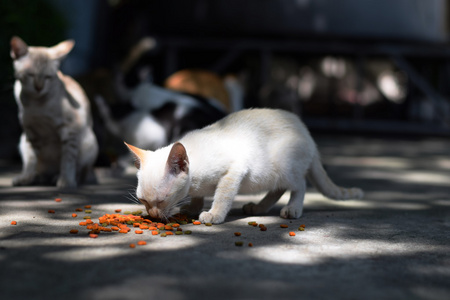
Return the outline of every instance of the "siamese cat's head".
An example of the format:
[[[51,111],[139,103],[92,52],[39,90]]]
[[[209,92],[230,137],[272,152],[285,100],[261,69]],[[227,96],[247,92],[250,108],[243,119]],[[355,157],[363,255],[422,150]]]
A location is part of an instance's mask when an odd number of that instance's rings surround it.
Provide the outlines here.
[[[138,170],[137,174],[138,182],[136,193],[137,198],[144,204],[149,215],[154,218],[168,218],[174,213],[174,209],[178,206],[179,202],[187,197],[191,182],[189,172],[189,162],[185,147],[181,143],[177,143],[153,152],[141,149],[125,143],[135,157],[135,165]]]
[[[33,95],[41,96],[47,93],[58,78],[58,73],[61,60],[70,52],[74,45],[74,41],[70,40],[64,41],[52,47],[38,47],[28,46],[23,40],[18,37],[13,37],[11,40],[11,56],[14,62],[15,77],[22,83],[22,92]]]

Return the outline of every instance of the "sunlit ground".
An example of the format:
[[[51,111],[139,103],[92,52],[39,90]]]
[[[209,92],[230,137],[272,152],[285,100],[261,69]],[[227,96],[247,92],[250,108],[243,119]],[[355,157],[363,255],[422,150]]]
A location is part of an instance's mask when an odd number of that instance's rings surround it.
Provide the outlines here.
[[[340,185],[362,187],[366,197],[362,200],[336,201],[326,199],[310,186],[306,195],[304,214],[299,220],[283,220],[277,214],[290,197],[287,192],[268,215],[255,217],[242,215],[241,206],[248,202],[257,202],[264,195],[238,196],[225,224],[210,227],[185,225],[184,229],[193,231],[192,235],[173,236],[164,238],[148,234],[102,234],[96,239],[89,239],[81,229],[78,235],[69,235],[69,229],[76,228],[84,213],[75,218],[71,216],[75,209],[91,203],[93,220],[116,209],[135,211],[144,207],[131,201],[136,181],[133,168],[128,169],[125,178],[109,176],[108,170],[98,170],[100,185],[84,187],[74,193],[60,193],[54,188],[37,187],[17,188],[10,187],[11,178],[21,169],[17,165],[0,174],[0,290],[7,295],[6,299],[45,299],[64,296],[69,299],[125,299],[148,298],[193,299],[197,298],[232,299],[257,299],[292,298],[302,294],[305,298],[362,299],[450,299],[450,141],[438,139],[408,140],[319,136],[317,141],[326,168],[331,178]],[[247,224],[251,220],[268,226],[265,232]],[[127,246],[142,238],[149,244],[132,249]],[[300,224],[306,224],[306,231],[297,231]],[[236,247],[234,241],[243,241],[243,247]],[[281,223],[287,224],[289,229],[279,228]],[[59,204],[53,200],[57,197],[64,199]],[[295,231],[296,237],[289,236],[288,231]],[[49,214],[47,209],[54,209],[56,214]],[[241,232],[241,237],[234,236],[234,232]],[[9,225],[14,219],[19,225]],[[208,198],[206,209],[212,204]]]

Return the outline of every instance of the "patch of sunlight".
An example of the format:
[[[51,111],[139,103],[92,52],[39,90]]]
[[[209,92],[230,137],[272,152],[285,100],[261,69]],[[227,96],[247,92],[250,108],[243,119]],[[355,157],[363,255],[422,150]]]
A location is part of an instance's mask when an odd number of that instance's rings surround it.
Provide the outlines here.
[[[0,177],[0,186],[5,187],[11,187],[12,185],[12,179],[9,177]]]
[[[391,168],[389,169],[404,169],[409,167],[410,162],[409,160],[396,157],[349,157],[335,156],[326,159],[326,164],[341,165],[345,166],[364,167]]]
[[[273,263],[297,264],[302,265],[313,265],[331,259],[366,259],[380,256],[401,255],[406,255],[425,252],[448,251],[448,248],[443,246],[435,246],[430,248],[429,245],[405,242],[406,243],[395,243],[369,239],[365,240],[345,240],[345,243],[340,239],[327,235],[324,239],[324,235],[317,231],[309,230],[308,233],[297,234],[295,237],[285,236],[285,242],[280,244],[256,246],[246,251],[246,256]]]
[[[450,181],[450,175],[435,173],[436,172],[416,171],[414,172],[410,172],[403,174],[402,175],[399,179],[400,181],[404,181],[416,183],[420,183],[425,184],[423,183],[434,184],[443,184],[447,185]]]
[[[450,159],[444,158],[438,158],[436,162],[437,166],[439,166],[441,168],[446,169],[450,169]]]
[[[133,233],[132,237],[122,235],[116,238],[108,238],[107,241],[100,237],[96,239],[92,239],[85,236],[81,238],[28,238],[26,241],[12,240],[8,242],[8,247],[17,249],[22,248],[29,248],[51,246],[53,251],[47,252],[42,256],[48,259],[62,261],[70,261],[74,262],[81,261],[92,261],[117,257],[123,256],[125,254],[130,254],[130,251],[144,251],[148,252],[159,251],[177,250],[181,248],[185,249],[191,247],[197,246],[201,243],[199,238],[191,236],[180,236],[175,239],[155,237],[157,242],[152,239],[154,238],[136,237]],[[129,243],[135,243],[139,240],[143,240],[147,241],[147,245],[143,246],[138,246],[134,249],[129,248]],[[106,242],[108,246],[104,246]]]
[[[440,199],[432,201],[431,200],[431,204],[438,206],[450,206],[450,199]]]
[[[409,200],[408,202],[391,200],[393,198],[397,199],[405,196],[405,193],[393,193],[395,192],[382,193],[378,192],[376,198],[383,198],[389,201],[376,201],[367,199],[357,200],[340,200],[338,201],[326,198],[321,193],[307,193],[305,200],[305,205],[307,209],[322,208],[333,208],[363,209],[387,209],[410,210],[419,210],[428,209],[429,207],[428,203],[418,200],[414,202],[416,200]],[[375,192],[370,194],[374,197]],[[378,194],[386,194],[381,196]]]
[[[251,247],[256,249],[251,249],[247,251],[246,255],[260,260],[278,264],[291,264],[310,265],[314,265],[319,263],[325,258],[320,255],[316,254],[312,254],[307,251],[302,247],[288,248],[283,248],[275,246],[264,246],[262,247]]]
[[[419,171],[415,171],[411,170],[399,172],[393,172],[371,169],[373,170],[360,171],[358,173],[361,178],[370,179],[378,179],[389,180],[393,182],[420,183],[418,184],[432,184],[447,185],[450,181],[450,175],[443,172]]]
[[[100,260],[118,257],[122,256],[127,254],[128,250],[125,245],[122,247],[94,247],[86,249],[74,249],[62,251],[56,251],[46,253],[42,256],[47,259],[52,260],[71,262],[87,261]]]

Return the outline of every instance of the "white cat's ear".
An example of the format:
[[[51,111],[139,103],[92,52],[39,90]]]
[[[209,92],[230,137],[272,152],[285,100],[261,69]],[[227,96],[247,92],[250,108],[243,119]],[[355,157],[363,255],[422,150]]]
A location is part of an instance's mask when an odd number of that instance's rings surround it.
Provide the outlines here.
[[[11,47],[11,51],[10,54],[12,58],[16,60],[23,56],[25,56],[28,52],[28,45],[20,38],[16,36],[13,36],[10,43]]]
[[[53,59],[57,60],[61,60],[62,59],[71,51],[75,44],[75,40],[66,40],[48,49],[49,56]]]
[[[145,158],[145,150],[144,150],[128,144],[125,142],[124,142],[125,144],[128,148],[133,154],[134,158],[134,163],[136,168],[139,169],[144,162]]]
[[[187,174],[189,167],[189,162],[185,147],[181,144],[181,143],[177,142],[172,146],[167,162],[167,166],[169,170],[172,174],[177,175],[182,172],[186,172]]]

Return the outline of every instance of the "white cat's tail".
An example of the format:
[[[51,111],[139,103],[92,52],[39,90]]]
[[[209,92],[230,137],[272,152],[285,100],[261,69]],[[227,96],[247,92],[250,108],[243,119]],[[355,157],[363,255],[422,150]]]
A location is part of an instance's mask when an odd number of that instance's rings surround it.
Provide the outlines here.
[[[112,134],[120,138],[121,138],[120,131],[121,133],[119,126],[116,121],[112,118],[110,109],[109,108],[102,96],[98,95],[96,95],[94,99],[96,103],[100,116],[102,119],[108,131]]]
[[[356,199],[362,199],[364,195],[363,191],[358,188],[346,188],[340,187],[334,184],[328,176],[321,163],[320,158],[318,152],[314,157],[310,168],[307,174],[307,179],[326,197],[337,200]]]

